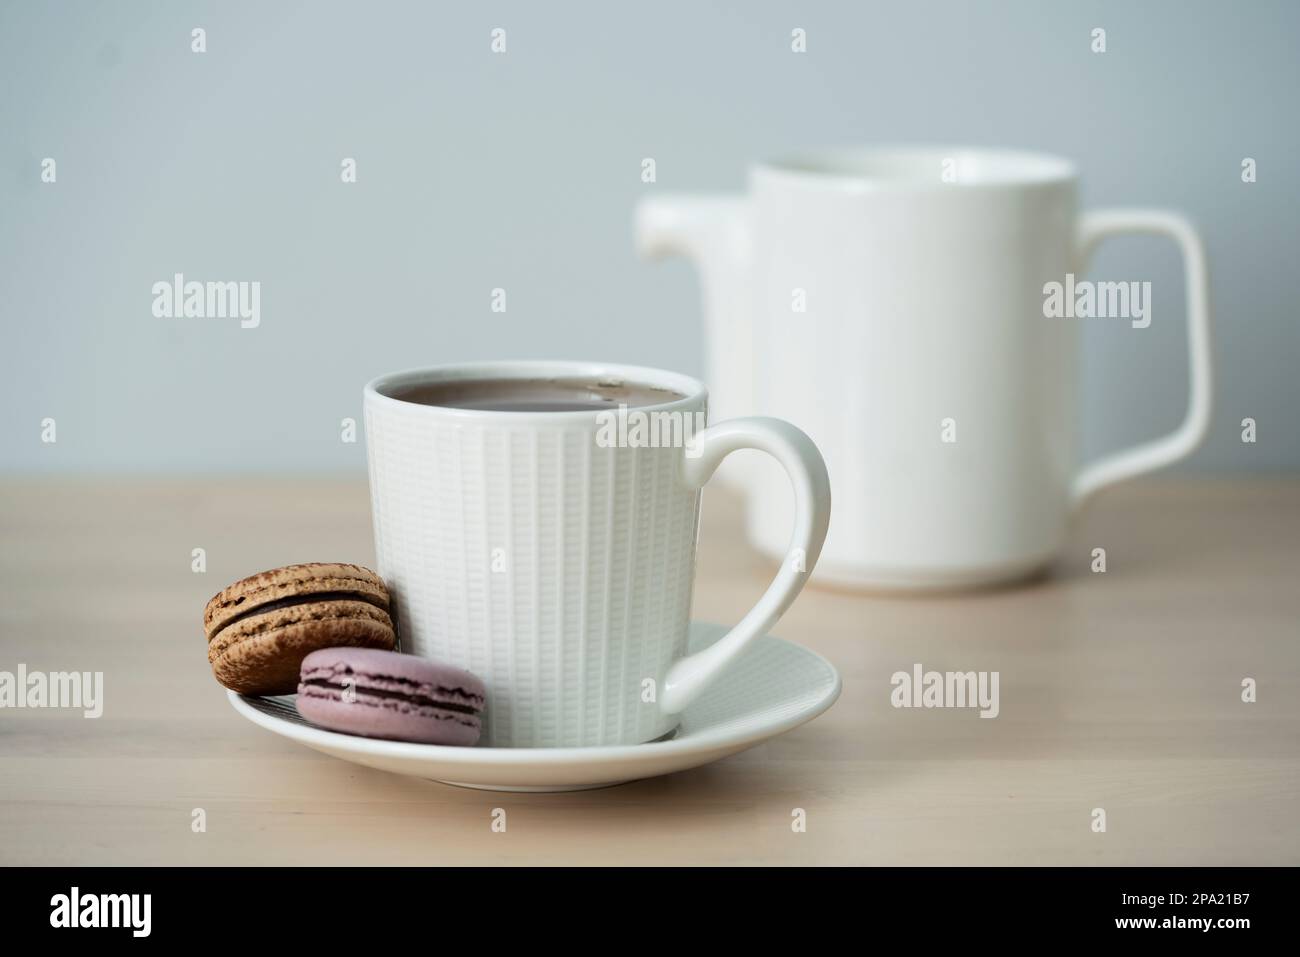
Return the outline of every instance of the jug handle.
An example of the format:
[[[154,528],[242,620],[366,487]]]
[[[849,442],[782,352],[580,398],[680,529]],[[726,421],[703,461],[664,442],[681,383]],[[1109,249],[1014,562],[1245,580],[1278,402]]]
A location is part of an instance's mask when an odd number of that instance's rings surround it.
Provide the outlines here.
[[[1106,237],[1125,234],[1149,234],[1171,238],[1181,251],[1184,261],[1188,334],[1189,392],[1187,411],[1180,427],[1170,434],[1106,456],[1088,465],[1074,478],[1071,490],[1072,506],[1076,512],[1102,487],[1170,464],[1191,454],[1205,438],[1210,426],[1212,406],[1212,353],[1209,287],[1204,245],[1195,227],[1184,216],[1168,211],[1140,209],[1114,209],[1089,212],[1081,220],[1078,239],[1078,272],[1082,274],[1096,245]]]

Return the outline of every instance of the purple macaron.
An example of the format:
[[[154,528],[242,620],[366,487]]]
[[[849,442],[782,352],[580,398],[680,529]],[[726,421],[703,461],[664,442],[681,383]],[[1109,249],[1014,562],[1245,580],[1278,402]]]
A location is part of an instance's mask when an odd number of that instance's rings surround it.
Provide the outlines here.
[[[371,648],[341,647],[316,650],[302,660],[296,707],[303,718],[330,730],[376,738],[468,747],[480,738],[485,689],[483,682],[469,672],[416,656]]]

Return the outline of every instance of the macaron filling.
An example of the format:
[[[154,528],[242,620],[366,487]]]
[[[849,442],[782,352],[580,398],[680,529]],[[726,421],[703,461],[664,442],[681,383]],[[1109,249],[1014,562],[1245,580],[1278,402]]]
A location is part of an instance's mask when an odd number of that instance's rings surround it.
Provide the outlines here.
[[[416,684],[408,691],[385,688],[363,686],[358,683],[341,682],[323,678],[311,678],[302,680],[300,687],[307,688],[318,688],[341,694],[349,692],[362,696],[404,701],[419,707],[435,707],[443,710],[472,715],[478,715],[480,708],[473,705],[437,698],[430,693],[422,693]],[[440,689],[453,694],[457,693],[455,689]],[[402,679],[390,678],[391,682],[402,682]]]
[[[225,621],[217,631],[213,633],[213,639],[221,632],[235,624],[261,614],[292,607],[320,602],[341,601],[352,601],[365,603],[386,612],[390,611],[387,603],[373,596],[355,592],[332,591],[326,592],[306,593],[284,597],[244,610]]]

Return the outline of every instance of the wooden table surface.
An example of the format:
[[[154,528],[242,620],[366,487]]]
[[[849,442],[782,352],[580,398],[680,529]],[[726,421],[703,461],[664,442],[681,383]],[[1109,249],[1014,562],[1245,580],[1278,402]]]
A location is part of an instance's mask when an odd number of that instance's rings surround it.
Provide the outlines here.
[[[475,792],[350,765],[285,741],[237,717],[208,670],[200,622],[204,602],[230,579],[296,560],[373,560],[366,487],[360,481],[160,480],[45,481],[8,479],[0,484],[0,669],[103,671],[105,710],[97,721],[54,710],[0,710],[0,864],[1181,864],[1299,864],[1300,848],[1300,481],[1161,480],[1120,488],[1102,497],[1080,521],[1051,578],[1014,589],[916,599],[808,589],[776,631],[827,656],[843,673],[844,693],[829,713],[781,738],[702,769],[598,791],[545,795]],[[737,501],[714,490],[706,495],[696,617],[734,621],[764,588],[771,566],[742,544]],[[994,721],[960,710],[897,710],[890,705],[890,675],[920,662],[926,669],[999,671],[1001,713]],[[1095,546],[1107,549],[1107,572],[1089,571]],[[495,807],[508,810],[505,834],[490,829]],[[207,573],[190,570],[195,547],[206,549]],[[1257,681],[1258,701],[1242,702],[1242,679]],[[807,811],[806,832],[791,830],[795,807]],[[1106,831],[1093,832],[1093,808],[1106,810]],[[191,828],[195,808],[204,809],[206,831]]]

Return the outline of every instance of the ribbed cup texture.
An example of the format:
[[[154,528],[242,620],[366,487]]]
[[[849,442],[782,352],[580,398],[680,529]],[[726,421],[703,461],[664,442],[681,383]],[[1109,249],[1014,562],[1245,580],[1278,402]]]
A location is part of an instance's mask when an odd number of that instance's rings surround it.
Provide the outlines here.
[[[501,747],[574,746],[647,742],[672,730],[676,720],[643,699],[646,678],[659,690],[668,665],[685,653],[692,593],[699,494],[681,483],[681,448],[608,448],[597,446],[595,423],[530,425],[521,417],[461,420],[427,407],[367,401],[366,424],[378,570],[394,595],[402,650],[465,667],[487,682],[488,696],[482,745]]]

